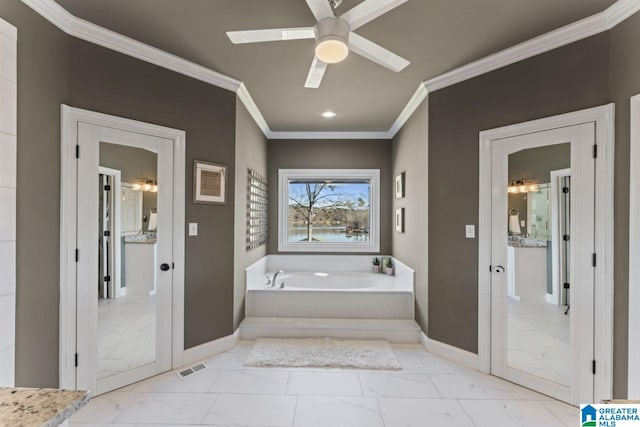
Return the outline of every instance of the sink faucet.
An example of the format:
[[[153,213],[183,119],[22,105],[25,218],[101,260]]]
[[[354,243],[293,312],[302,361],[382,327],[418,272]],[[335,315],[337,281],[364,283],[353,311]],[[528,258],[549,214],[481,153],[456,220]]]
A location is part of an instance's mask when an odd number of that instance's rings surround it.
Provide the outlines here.
[[[276,287],[276,279],[278,275],[283,274],[284,274],[284,271],[282,270],[278,270],[274,275],[272,281],[271,280],[271,285],[272,287]]]

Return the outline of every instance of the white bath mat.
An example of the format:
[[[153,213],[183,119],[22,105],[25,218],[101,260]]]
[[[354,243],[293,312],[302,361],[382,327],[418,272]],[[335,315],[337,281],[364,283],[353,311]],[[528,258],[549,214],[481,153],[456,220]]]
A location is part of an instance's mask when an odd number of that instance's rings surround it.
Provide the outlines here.
[[[244,363],[245,366],[256,367],[303,367],[326,368],[347,368],[381,370],[400,370],[401,366],[388,342],[376,340],[342,340],[326,338],[314,339],[277,339],[265,338],[256,340],[249,356]]]

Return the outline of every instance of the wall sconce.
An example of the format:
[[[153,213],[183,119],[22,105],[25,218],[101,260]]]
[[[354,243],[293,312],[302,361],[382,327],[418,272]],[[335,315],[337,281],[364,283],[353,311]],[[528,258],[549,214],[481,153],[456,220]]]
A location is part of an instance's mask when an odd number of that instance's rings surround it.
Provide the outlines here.
[[[508,193],[513,194],[525,193],[532,192],[538,192],[539,188],[538,184],[533,183],[524,179],[520,180],[513,181],[509,184],[508,189]]]
[[[158,188],[157,181],[150,180],[151,179],[146,179],[141,180],[137,183],[132,184],[132,189],[135,190],[149,192],[158,192]]]

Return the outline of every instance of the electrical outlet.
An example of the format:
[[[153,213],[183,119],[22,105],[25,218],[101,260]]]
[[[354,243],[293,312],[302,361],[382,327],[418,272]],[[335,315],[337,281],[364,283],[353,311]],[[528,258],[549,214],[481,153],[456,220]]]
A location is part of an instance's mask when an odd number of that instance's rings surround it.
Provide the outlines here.
[[[466,238],[471,239],[475,238],[475,225],[467,225],[465,226]]]
[[[189,236],[197,236],[198,234],[198,223],[189,223]]]

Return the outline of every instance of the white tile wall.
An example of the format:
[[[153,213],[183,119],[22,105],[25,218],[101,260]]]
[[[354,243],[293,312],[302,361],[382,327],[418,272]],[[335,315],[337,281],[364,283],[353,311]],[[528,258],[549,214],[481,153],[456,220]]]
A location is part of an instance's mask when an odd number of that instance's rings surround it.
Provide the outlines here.
[[[4,242],[0,242],[0,297],[9,294],[15,294],[16,290],[16,272],[15,265],[16,261],[15,250],[15,242],[11,241]]]
[[[15,382],[14,376],[15,366],[15,322],[16,300],[16,202],[17,114],[17,29],[4,20],[0,19],[0,386],[13,386]]]

